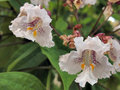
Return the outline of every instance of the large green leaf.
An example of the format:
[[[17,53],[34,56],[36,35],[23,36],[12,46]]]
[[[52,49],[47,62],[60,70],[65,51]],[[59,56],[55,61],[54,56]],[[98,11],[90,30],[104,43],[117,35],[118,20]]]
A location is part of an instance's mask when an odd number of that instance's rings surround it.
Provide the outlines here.
[[[55,47],[51,48],[47,49],[49,48],[41,48],[43,53],[44,54],[48,57],[50,61],[53,66],[58,72],[60,75],[63,82],[64,88],[64,90],[69,90],[69,88],[74,79],[75,79],[76,75],[70,75],[66,72],[61,71],[58,64],[59,62],[59,56],[64,54],[67,53],[68,50],[65,48],[61,46],[60,47],[60,42],[59,41],[61,40],[58,39],[58,42],[57,42]]]
[[[17,48],[18,50],[19,46],[18,44],[8,45],[9,43],[13,43],[20,42],[22,41],[10,34],[11,33],[8,27],[8,25],[10,25],[11,18],[4,17],[0,17],[0,24],[1,22],[0,27],[0,35],[1,33],[0,38],[0,68],[3,68],[6,64],[6,62],[7,64],[10,57],[11,57],[16,50]],[[8,46],[3,46],[6,45]]]
[[[34,43],[29,43],[25,45],[24,45],[19,49],[18,49],[11,59],[10,64],[8,66],[7,71],[15,70],[20,69],[29,68],[37,66],[47,58],[41,53],[41,49],[40,51],[39,45],[38,45]]]
[[[44,86],[39,79],[38,79],[32,75],[27,73],[19,72],[6,72],[4,73],[0,73],[0,90],[45,90],[45,87]]]

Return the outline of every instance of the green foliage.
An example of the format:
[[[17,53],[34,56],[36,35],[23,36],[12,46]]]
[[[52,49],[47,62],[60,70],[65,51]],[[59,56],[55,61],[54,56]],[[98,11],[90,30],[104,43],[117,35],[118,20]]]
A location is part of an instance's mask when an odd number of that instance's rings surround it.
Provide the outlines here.
[[[29,43],[22,46],[22,47],[15,52],[14,56],[11,57],[11,60],[7,68],[7,71],[11,71],[13,69],[17,70],[18,69],[22,69],[29,68],[37,66],[43,62],[46,58],[40,51],[40,49],[38,45],[33,43]]]
[[[69,88],[74,79],[75,79],[76,75],[70,75],[65,72],[62,72],[59,67],[58,62],[59,64],[59,56],[66,53],[66,51],[62,49],[57,47],[54,47],[49,49],[47,48],[42,48],[43,55],[44,53],[49,59],[54,68],[56,68],[56,69],[60,75],[63,82],[64,88],[64,90],[69,90]]]
[[[10,1],[8,0],[0,0],[0,2],[3,1]]]
[[[55,27],[56,29],[62,32],[63,32],[67,29],[68,25],[62,18],[59,18],[56,22]]]
[[[37,89],[42,90],[46,90],[45,87],[41,82],[41,81],[34,76],[30,74],[21,72],[7,72],[3,73],[0,73],[0,89],[3,90],[39,90]]]
[[[53,34],[55,43],[55,47],[51,48],[47,48],[41,47],[38,44],[34,43],[28,43],[31,42],[25,39],[16,38],[9,29],[10,22],[17,16],[20,10],[20,7],[26,2],[30,2],[30,0],[0,0],[0,73],[0,90],[79,90],[78,85],[74,81],[77,75],[70,75],[66,72],[63,72],[60,68],[58,64],[59,64],[59,58],[60,56],[70,52],[71,51],[69,48],[62,45],[63,41],[56,37],[56,34]],[[89,34],[92,28],[96,22],[98,17],[102,9],[104,5],[105,7],[106,1],[104,0],[99,0],[95,6],[86,6],[78,11],[79,20],[77,24],[75,17],[74,16],[74,12],[69,11],[69,7],[63,7],[64,1],[65,0],[51,0],[51,2],[49,2],[49,6],[48,10],[52,11],[51,12],[52,23],[51,25],[61,34],[65,34],[69,35],[73,32],[72,30],[75,25],[78,24],[82,24],[82,28],[81,30],[86,38]],[[119,74],[117,74],[108,79],[99,81],[99,83],[112,90],[119,90],[120,88],[119,82],[120,82]],[[113,30],[111,25],[108,21],[104,26],[99,29],[97,33],[102,32],[107,34]],[[97,84],[91,87],[88,83],[85,88],[82,89],[85,90],[104,90],[104,89],[101,85]],[[113,6],[114,10],[114,14],[112,15],[116,20],[120,20],[120,16],[119,14],[120,6],[119,8],[116,4],[114,5]],[[59,74],[58,79],[58,80],[61,84],[62,81],[62,85],[60,87],[56,86],[53,82],[54,79],[56,74]],[[104,17],[102,17],[102,18],[96,27],[96,28],[103,23],[104,19]],[[113,36],[119,39],[120,39],[119,35],[117,36]],[[22,73],[24,72],[28,72],[33,74],[33,75],[26,73]],[[13,71],[22,71],[20,72],[11,72]],[[3,71],[10,71],[8,72],[4,72],[3,74]],[[17,42],[19,43],[17,44],[13,44]],[[22,43],[20,42],[24,42],[24,44]],[[44,68],[41,67],[46,67]]]

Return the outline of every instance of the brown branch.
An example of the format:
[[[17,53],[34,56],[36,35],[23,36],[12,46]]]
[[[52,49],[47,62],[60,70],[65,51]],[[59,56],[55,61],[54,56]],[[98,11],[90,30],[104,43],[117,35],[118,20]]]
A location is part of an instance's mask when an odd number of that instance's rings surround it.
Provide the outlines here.
[[[61,36],[52,25],[51,26],[56,34],[59,36]]]
[[[74,14],[77,24],[79,24],[79,19],[78,15],[78,11],[75,7],[74,12]],[[81,30],[79,29],[80,34],[84,37],[84,36]]]
[[[94,30],[99,22],[107,6],[105,6],[105,7],[102,11],[97,20],[90,33],[90,37],[91,35],[91,34]]]
[[[97,29],[95,29],[93,33],[92,32],[90,36],[94,35],[103,25],[107,22],[110,16],[102,23],[102,24],[97,27]]]

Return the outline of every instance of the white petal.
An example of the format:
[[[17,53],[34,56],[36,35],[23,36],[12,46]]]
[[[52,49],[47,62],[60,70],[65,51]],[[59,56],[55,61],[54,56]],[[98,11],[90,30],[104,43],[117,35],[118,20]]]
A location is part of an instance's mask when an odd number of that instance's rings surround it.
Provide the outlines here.
[[[109,62],[107,57],[105,56],[104,56],[101,58],[102,59],[97,61],[101,61],[97,63],[95,67],[93,72],[94,76],[100,79],[105,78],[109,78],[111,76],[111,72],[112,72],[114,68],[113,67]]]
[[[85,41],[85,47],[86,49],[90,49],[96,51],[96,53],[101,54],[99,55],[103,55],[103,53],[109,50],[110,50],[110,45],[109,44],[105,44],[97,37],[92,37],[94,38],[88,37]]]
[[[74,38],[75,46],[78,52],[80,51],[81,53],[83,50],[82,46],[83,47],[84,46],[83,37],[77,37],[75,39]]]
[[[98,82],[96,81],[98,80],[93,74],[91,69],[90,68],[86,68],[84,71],[79,74],[75,81],[75,82],[80,83],[78,84],[82,87],[85,87],[86,82],[91,83],[89,84],[93,85]]]
[[[74,39],[75,45],[77,49],[77,50],[81,56],[82,51],[87,50],[85,49],[93,50],[97,53],[97,57],[101,57],[101,55],[105,54],[103,53],[110,50],[110,44],[105,44],[97,37],[92,37],[94,38],[90,37],[88,37],[83,43],[83,38],[82,37],[78,37]]]
[[[112,47],[116,49],[118,51],[120,51],[120,45],[118,41],[114,39],[112,41]]]
[[[120,56],[119,54],[119,59],[115,61],[113,65],[115,69],[115,71],[120,72]]]
[[[114,39],[113,38],[112,43],[113,50],[112,53],[115,54],[113,55],[117,57],[113,64],[114,67],[117,72],[120,72],[120,45],[118,41]],[[113,72],[114,74],[114,71]]]
[[[62,71],[65,71],[69,73],[70,74],[75,74],[81,71],[80,61],[79,63],[78,60],[79,56],[76,51],[72,51],[68,54],[60,56],[59,63],[59,65]]]
[[[45,27],[41,27],[43,28],[43,32],[41,31],[42,32],[37,31],[36,41],[40,46],[45,47],[45,46],[51,48],[49,47],[53,47],[55,45],[53,41],[52,40],[52,33],[51,32],[52,28],[49,26],[43,26]]]
[[[87,4],[94,5],[96,2],[96,0],[83,0],[85,5]]]

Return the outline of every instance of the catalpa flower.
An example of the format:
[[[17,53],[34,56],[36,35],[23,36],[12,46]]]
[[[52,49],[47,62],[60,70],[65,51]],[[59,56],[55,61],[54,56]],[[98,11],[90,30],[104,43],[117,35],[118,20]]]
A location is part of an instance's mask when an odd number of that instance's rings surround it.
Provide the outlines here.
[[[109,58],[113,61],[113,65],[116,71],[120,72],[120,45],[118,41],[114,39],[110,39],[108,43],[110,43],[111,47],[108,53]],[[113,73],[115,73],[114,70],[113,68]]]
[[[97,81],[98,79],[107,78],[111,76],[111,70],[113,70],[113,66],[108,62],[108,58],[104,55],[104,52],[108,51],[110,49],[110,45],[109,44],[105,44],[97,37],[92,37],[94,38],[89,37],[84,41],[83,42],[83,37],[76,37],[74,40],[76,49],[78,50],[76,51],[72,51],[69,53],[65,55],[60,56],[59,63],[59,65],[62,71],[65,71],[69,73],[70,74],[75,74],[79,72],[81,72],[80,75],[79,73],[75,81],[75,82],[80,83],[78,84],[82,87],[85,87],[86,82],[88,82],[92,85],[93,85],[98,82]],[[82,69],[82,72],[81,71]]]
[[[86,5],[94,5],[96,2],[96,0],[74,0],[74,5],[75,5],[77,9],[84,7]]]
[[[43,6],[44,5],[47,9],[49,5],[49,1],[51,0],[30,0],[32,4],[39,5]]]
[[[9,26],[10,30],[16,35],[14,36],[24,38],[34,41],[35,41],[41,46],[51,47],[54,46],[54,42],[52,40],[52,32],[51,34],[52,28],[50,26],[50,22],[52,21],[48,14],[47,15],[47,11],[44,9],[40,9],[40,6],[35,6],[31,4],[25,3],[23,7],[21,7],[20,12],[21,13],[17,16],[18,17],[11,22],[13,24]]]

